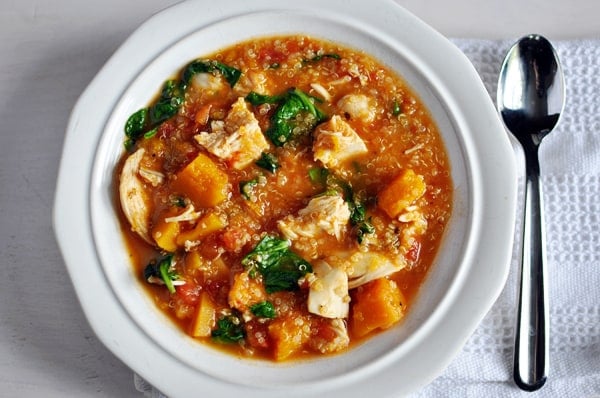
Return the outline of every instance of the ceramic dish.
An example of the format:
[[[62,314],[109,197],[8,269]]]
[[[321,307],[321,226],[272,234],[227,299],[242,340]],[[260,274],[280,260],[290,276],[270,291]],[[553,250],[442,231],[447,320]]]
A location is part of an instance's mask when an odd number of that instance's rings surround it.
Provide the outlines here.
[[[376,6],[360,0],[322,2],[315,0],[287,4],[273,0],[237,1],[222,2],[188,1],[163,11],[144,23],[115,53],[84,92],[73,111],[67,133],[57,186],[54,219],[57,238],[74,286],[88,320],[103,343],[136,372],[171,397],[186,397],[201,392],[205,397],[232,396],[238,392],[251,397],[306,397],[326,394],[348,397],[377,393],[383,396],[403,395],[428,383],[450,362],[496,299],[507,277],[512,244],[517,179],[512,148],[481,81],[470,63],[451,43],[391,1],[379,1]],[[134,276],[120,231],[112,183],[114,170],[123,149],[123,122],[134,111],[147,104],[164,80],[192,59],[253,36],[304,33],[366,51],[400,73],[427,106],[438,125],[448,151],[455,188],[453,214],[434,265],[409,315],[398,325],[346,353],[321,359],[280,364],[240,359],[220,353],[189,338],[159,312]]]

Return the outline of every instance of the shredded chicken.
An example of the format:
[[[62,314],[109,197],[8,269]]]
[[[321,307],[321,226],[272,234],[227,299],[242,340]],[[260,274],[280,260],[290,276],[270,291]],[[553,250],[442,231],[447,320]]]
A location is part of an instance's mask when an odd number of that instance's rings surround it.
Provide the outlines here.
[[[220,91],[224,87],[225,83],[222,78],[220,74],[204,73],[196,73],[191,80],[191,85],[196,89],[200,90],[204,92],[214,93]]]
[[[339,240],[341,240],[344,229],[348,223],[350,216],[350,211],[347,204],[338,194],[334,196],[319,196],[310,200],[307,206],[299,211],[296,217],[290,215],[278,222],[278,228],[287,239],[294,240],[303,237],[315,238],[324,233],[334,236]]]
[[[261,156],[262,152],[269,148],[268,144],[253,113],[249,110],[243,97],[239,97],[237,101],[233,104],[224,121],[212,121],[211,126],[212,132],[202,132],[194,137],[196,141],[214,155],[229,162],[235,168],[239,170],[243,169]]]
[[[337,103],[338,107],[344,112],[348,114],[351,118],[361,120],[366,123],[373,121],[376,115],[376,108],[373,99],[362,94],[349,94],[342,97]]]
[[[335,169],[343,163],[356,156],[367,153],[368,150],[364,142],[352,127],[339,116],[335,114],[330,120],[317,126],[314,133],[315,139],[313,145],[314,159],[320,161],[328,168]]]
[[[309,342],[310,346],[322,353],[331,353],[340,351],[348,347],[350,340],[346,324],[343,319],[331,319],[326,327],[332,332],[334,338],[328,339],[318,336],[313,337]]]
[[[140,165],[145,152],[144,148],[141,148],[127,158],[121,171],[119,189],[120,201],[123,212],[133,231],[150,244],[155,244],[149,234],[149,230],[151,211],[151,201],[144,185],[144,181],[140,177],[139,173],[140,169]]]
[[[140,167],[139,170],[139,174],[145,181],[149,183],[154,187],[156,187],[160,185],[164,182],[165,177],[163,173],[157,171],[142,167]]]
[[[347,273],[349,290],[355,288],[368,282],[394,273],[404,268],[407,264],[405,259],[401,255],[393,256],[388,256],[381,253],[373,252],[362,252],[357,250],[353,252],[341,252],[327,258],[326,261],[333,267],[343,269]]]
[[[348,315],[350,298],[348,294],[348,278],[346,274],[342,269],[334,268],[324,261],[318,261],[313,264],[313,277],[307,279],[310,287],[308,299],[308,311],[317,315],[328,318],[346,318]]]
[[[320,84],[316,83],[312,83],[311,86],[315,92],[322,96],[325,101],[330,102],[332,98],[329,92]]]
[[[194,221],[198,219],[200,215],[200,213],[196,212],[194,207],[191,203],[185,210],[185,211],[180,214],[176,216],[165,218],[165,222],[177,222]]]

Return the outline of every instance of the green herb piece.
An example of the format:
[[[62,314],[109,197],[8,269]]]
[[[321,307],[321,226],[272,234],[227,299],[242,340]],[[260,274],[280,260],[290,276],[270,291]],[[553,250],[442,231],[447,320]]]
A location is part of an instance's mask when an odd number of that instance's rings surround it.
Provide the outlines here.
[[[228,315],[221,318],[217,321],[216,328],[211,333],[211,337],[216,341],[222,343],[229,344],[237,342],[244,339],[245,333],[242,320],[238,316],[234,315]]]
[[[242,72],[238,69],[229,66],[214,60],[196,60],[189,64],[185,69],[183,73],[182,82],[184,88],[187,87],[193,76],[198,73],[210,73],[217,72],[222,75],[231,87],[235,85],[241,76]]]
[[[254,189],[258,184],[258,178],[255,178],[249,181],[243,181],[239,183],[239,187],[241,195],[247,200],[251,200],[251,197]]]
[[[276,171],[280,166],[277,159],[273,154],[265,152],[263,152],[261,156],[255,163],[258,166],[270,172],[271,173],[275,173]]]
[[[363,221],[359,224],[357,226],[357,241],[360,245],[362,243],[365,237],[365,235],[374,233],[375,229],[371,222],[370,223],[370,218],[368,219]]]
[[[350,221],[351,225],[355,226],[356,230],[357,240],[359,244],[363,242],[365,235],[374,233],[375,231],[370,219],[366,217],[366,208],[364,202],[362,201],[353,194],[349,200],[346,200],[350,210]]]
[[[366,201],[355,193],[351,185],[347,182],[340,179],[335,175],[328,173],[325,177],[325,184],[327,188],[324,195],[338,194],[342,195],[350,211],[350,223],[355,229],[358,243],[362,243],[364,239],[365,235],[376,232],[369,218],[367,218],[366,209]]]
[[[321,185],[325,185],[327,181],[327,177],[329,176],[329,171],[325,168],[319,167],[315,167],[308,170],[308,172],[309,178],[312,183]]]
[[[145,133],[144,133],[143,137],[146,139],[148,139],[154,137],[157,133],[158,131],[158,127],[156,127],[150,130]]]
[[[281,65],[279,63],[275,62],[269,65],[269,69],[279,69]]]
[[[170,293],[175,293],[175,287],[173,282],[179,279],[179,276],[174,269],[173,256],[174,255],[170,254],[158,260],[154,260],[149,263],[144,270],[144,277],[148,282],[153,283],[159,282],[165,285]]]
[[[393,116],[397,116],[401,114],[402,111],[399,102],[396,100],[394,100],[392,106],[392,114]]]
[[[186,205],[184,197],[178,196],[172,196],[170,200],[172,205],[175,206],[182,208],[184,208],[188,205]]]
[[[267,293],[296,290],[298,287],[297,281],[305,274],[312,271],[311,265],[305,260],[290,250],[290,245],[288,241],[271,236],[265,236],[251,252],[242,259],[242,264],[251,272],[258,271],[262,276]]]
[[[327,53],[323,54],[320,54],[313,57],[309,59],[306,58],[302,60],[303,65],[304,64],[321,61],[324,58],[329,58],[337,60],[338,60],[342,59],[340,55],[335,53]]]
[[[276,314],[275,309],[272,303],[268,301],[264,301],[250,306],[250,310],[256,317],[271,318],[269,319],[275,318]]]

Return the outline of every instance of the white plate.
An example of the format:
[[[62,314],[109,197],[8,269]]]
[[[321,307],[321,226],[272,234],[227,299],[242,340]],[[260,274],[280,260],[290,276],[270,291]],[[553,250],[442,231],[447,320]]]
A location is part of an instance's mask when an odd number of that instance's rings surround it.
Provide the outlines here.
[[[163,11],[144,23],[117,51],[83,93],[73,111],[67,133],[57,186],[54,218],[56,235],[75,289],[88,320],[103,343],[136,372],[171,397],[198,395],[214,397],[243,393],[250,397],[307,397],[326,394],[353,398],[377,392],[383,396],[406,394],[428,383],[450,362],[496,299],[507,277],[512,244],[517,179],[512,148],[481,81],[468,60],[451,43],[390,0],[376,2],[304,0],[290,5],[276,0],[232,1],[189,1]],[[235,358],[193,341],[172,324],[155,306],[136,279],[121,237],[113,191],[113,171],[122,152],[124,122],[131,113],[147,104],[165,80],[191,60],[253,36],[305,33],[364,50],[399,72],[427,105],[440,129],[449,154],[455,188],[453,214],[438,257],[413,309],[402,323],[343,355],[283,365]]]

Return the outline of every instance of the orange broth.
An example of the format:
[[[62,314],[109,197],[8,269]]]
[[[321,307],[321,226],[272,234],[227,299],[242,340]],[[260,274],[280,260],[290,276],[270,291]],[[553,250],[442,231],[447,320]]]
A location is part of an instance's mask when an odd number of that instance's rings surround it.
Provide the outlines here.
[[[421,101],[397,74],[367,54],[330,42],[304,36],[283,36],[257,39],[237,44],[205,57],[241,71],[241,76],[232,88],[217,70],[206,74],[215,85],[207,88],[189,83],[185,90],[183,103],[175,115],[157,124],[155,135],[137,138],[115,172],[116,187],[126,157],[141,147],[146,151],[140,166],[162,175],[160,183],[152,184],[140,177],[147,194],[148,232],[156,238],[157,225],[192,208],[193,219],[177,221],[175,237],[193,230],[204,217],[211,215],[218,221],[214,230],[193,241],[179,242],[175,250],[167,250],[156,242],[146,243],[131,227],[126,215],[120,215],[134,270],[160,310],[167,314],[181,329],[206,344],[212,344],[235,355],[281,361],[342,352],[398,322],[410,307],[434,259],[451,212],[452,184],[446,152],[437,127]],[[376,325],[364,337],[354,334],[353,307],[371,281],[349,290],[345,303],[349,308],[347,315],[334,321],[335,316],[322,316],[308,310],[307,301],[315,282],[310,272],[302,276],[292,289],[267,293],[263,285],[265,276],[243,264],[243,259],[251,253],[266,235],[288,242],[289,250],[313,266],[321,261],[339,264],[327,257],[334,253],[376,252],[403,264],[403,269],[383,276],[395,297],[399,297],[398,307],[386,310],[395,315],[389,324]],[[271,154],[280,166],[272,173],[253,161],[243,167],[231,167],[235,159],[198,143],[197,134],[217,135],[216,121],[225,120],[237,98],[246,98],[251,91],[270,96],[285,95],[292,87],[301,90],[324,116],[307,131],[282,145],[266,138],[267,146],[262,152]],[[362,223],[369,223],[362,235],[358,224],[346,220],[337,236],[307,224],[317,235],[291,237],[282,231],[281,220],[298,220],[310,201],[325,195],[339,196],[351,211],[357,202],[366,210]],[[181,188],[181,171],[201,154],[205,155],[228,180],[223,188],[227,199],[212,206],[198,206]],[[335,114],[359,136],[368,150],[332,165],[315,158],[316,134]],[[390,216],[378,201],[382,194],[405,170],[412,170],[424,184],[424,193],[413,198],[399,215]],[[171,293],[157,277],[149,284],[143,274],[150,261],[173,254],[171,269],[179,282]],[[280,103],[253,104],[246,100],[247,110],[253,114],[263,134],[268,131]],[[228,344],[215,341],[215,332],[222,318],[234,319],[242,338]],[[268,301],[274,310],[274,317],[254,314],[250,307]],[[344,97],[358,101],[358,111],[342,103]],[[283,340],[298,341],[295,345],[283,344]],[[240,290],[242,273],[247,280]],[[237,297],[232,291],[237,279]]]

